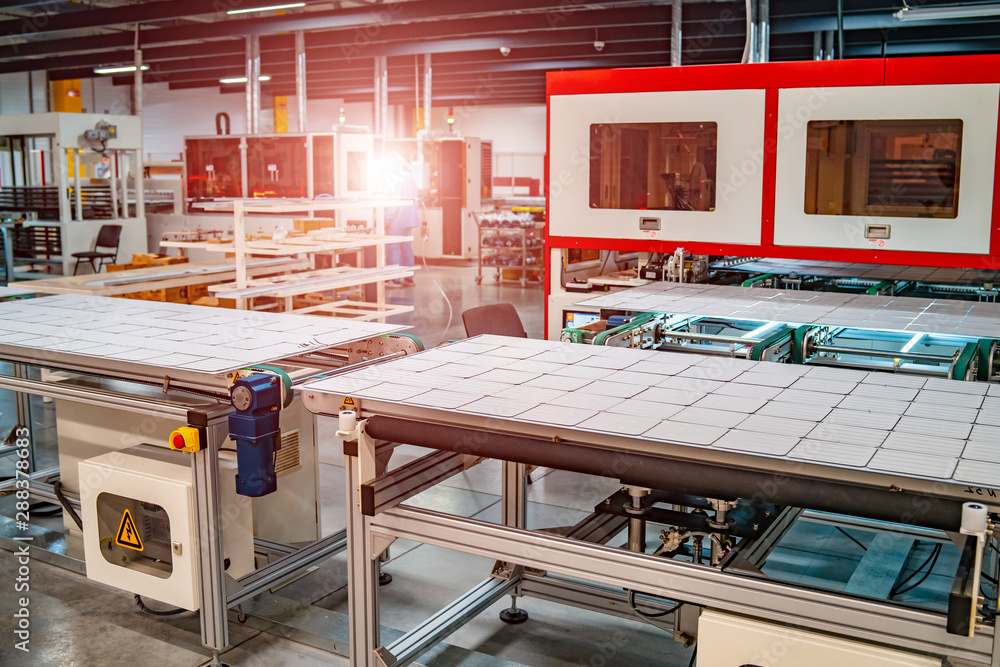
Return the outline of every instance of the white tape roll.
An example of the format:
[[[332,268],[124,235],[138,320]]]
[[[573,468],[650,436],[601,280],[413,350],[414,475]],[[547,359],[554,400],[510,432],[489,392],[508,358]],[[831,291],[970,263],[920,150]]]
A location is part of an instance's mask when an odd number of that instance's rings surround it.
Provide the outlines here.
[[[339,412],[339,422],[338,426],[340,431],[353,431],[356,427],[356,412],[349,410],[344,410]]]
[[[961,522],[961,527],[964,532],[976,533],[985,531],[987,527],[988,517],[987,509],[985,505],[977,502],[968,502],[963,504]]]

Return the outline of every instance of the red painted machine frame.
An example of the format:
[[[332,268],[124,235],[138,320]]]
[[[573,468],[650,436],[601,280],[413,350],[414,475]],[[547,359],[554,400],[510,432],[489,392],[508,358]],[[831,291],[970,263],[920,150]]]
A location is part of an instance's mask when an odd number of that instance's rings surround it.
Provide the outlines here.
[[[696,254],[747,256],[887,264],[994,269],[1000,268],[1000,178],[994,178],[992,220],[989,254],[972,254],[783,246],[774,246],[774,222],[779,89],[825,87],[1000,83],[1000,55],[979,56],[962,56],[791,62],[556,72],[547,74],[547,136],[551,119],[550,97],[554,95],[710,90],[765,90],[765,140],[763,162],[762,232],[760,245],[746,245],[672,241],[668,239],[638,240],[586,238],[549,235],[549,225],[545,229],[545,275],[551,270],[549,248],[576,248],[625,251],[673,252],[679,245]],[[998,149],[995,160],[995,174],[1000,174],[1000,153]],[[546,198],[549,194],[548,158],[546,164]]]

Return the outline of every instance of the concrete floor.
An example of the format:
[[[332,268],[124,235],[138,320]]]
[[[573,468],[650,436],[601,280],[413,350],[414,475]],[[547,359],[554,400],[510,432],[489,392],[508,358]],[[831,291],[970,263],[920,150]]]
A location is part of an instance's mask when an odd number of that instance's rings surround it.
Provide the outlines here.
[[[12,613],[19,595],[12,589],[17,565],[11,553],[0,551],[0,665],[42,665],[151,664],[181,667],[207,664],[208,653],[200,646],[198,615],[190,613],[157,619],[138,611],[129,593],[87,581],[84,577],[37,561],[31,563],[31,654],[14,650]],[[520,626],[506,626],[496,616],[506,603],[499,603],[450,636],[446,644],[426,654],[422,664],[434,667],[461,665],[468,667],[560,667],[644,665],[686,667],[693,652],[674,642],[666,631],[647,622],[610,617],[533,599],[521,601],[531,620]],[[247,605],[252,613],[266,611],[275,624],[253,618],[245,625],[230,623],[233,648],[223,658],[229,665],[347,665],[345,659],[286,638],[301,627],[328,637],[332,645],[346,637],[346,565],[343,555],[328,560],[308,575]],[[383,567],[395,580],[380,591],[383,642],[403,633],[487,577],[492,563],[485,559],[400,540],[391,547],[391,560]],[[542,336],[542,288],[493,283],[475,284],[475,267],[431,267],[418,270],[416,287],[391,290],[391,301],[416,304],[416,313],[400,317],[430,348],[444,340],[464,337],[460,312],[477,305],[506,301],[516,305],[530,337]],[[862,548],[827,526],[804,523],[796,526],[796,538],[774,552],[768,563],[769,575],[804,583],[846,582],[863,554]],[[572,525],[618,487],[614,481],[545,469],[535,471],[529,490],[529,528],[547,528]],[[500,464],[490,460],[416,497],[411,504],[495,522],[500,520]],[[343,463],[333,448],[320,446],[323,528],[328,534],[344,526],[345,509]],[[33,402],[33,424],[40,438],[41,464],[52,461],[56,441],[50,407]],[[927,584],[909,594],[913,602],[949,588],[954,554],[944,555]],[[9,393],[0,393],[0,430],[5,435],[12,424],[13,402]],[[416,448],[402,447],[392,458],[394,467],[420,454]],[[335,426],[328,419],[319,420],[320,443],[328,441]],[[10,497],[0,500],[0,517],[12,515]],[[0,461],[0,475],[11,474],[10,459]],[[648,543],[657,544],[658,528],[650,525]],[[924,550],[911,559],[910,570],[923,561]],[[870,542],[872,533],[854,533],[863,544]]]

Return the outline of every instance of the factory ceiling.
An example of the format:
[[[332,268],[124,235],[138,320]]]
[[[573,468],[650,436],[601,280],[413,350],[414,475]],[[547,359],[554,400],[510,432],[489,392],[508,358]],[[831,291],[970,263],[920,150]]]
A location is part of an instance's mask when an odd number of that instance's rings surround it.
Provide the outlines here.
[[[434,102],[442,105],[474,100],[482,104],[544,102],[545,71],[668,65],[671,59],[672,3],[668,0],[489,0],[305,1],[285,9],[256,10],[289,0],[157,0],[152,2],[35,0],[0,4],[0,74],[46,70],[52,80],[96,77],[95,68],[131,64],[138,33],[147,81],[166,83],[172,88],[213,87],[242,94],[242,84],[220,84],[220,79],[244,76],[247,35],[259,34],[264,95],[295,94],[295,33],[303,30],[306,48],[308,97],[372,100],[375,56],[387,56],[390,104],[415,103],[418,74],[425,54],[432,54]],[[769,3],[771,61],[812,60],[817,42],[825,47],[828,32],[843,30],[844,58],[1000,52],[1000,15],[901,22],[893,15],[905,6],[901,0],[775,0]],[[737,63],[743,57],[747,28],[745,0],[682,0],[682,64]],[[910,8],[997,4],[908,0]],[[131,85],[132,75],[117,75],[115,84]]]

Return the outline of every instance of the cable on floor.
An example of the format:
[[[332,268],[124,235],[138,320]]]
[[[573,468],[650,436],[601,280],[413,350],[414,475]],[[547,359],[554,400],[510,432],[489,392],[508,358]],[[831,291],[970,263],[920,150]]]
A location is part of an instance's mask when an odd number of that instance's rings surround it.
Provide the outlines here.
[[[181,608],[175,608],[164,610],[155,610],[150,608],[145,605],[140,595],[135,594],[134,597],[136,603],[140,610],[146,613],[157,616],[171,616],[187,612],[188,610]]]
[[[696,644],[692,653],[691,658],[689,662],[688,667],[694,667],[696,659],[697,653],[697,646]]]

